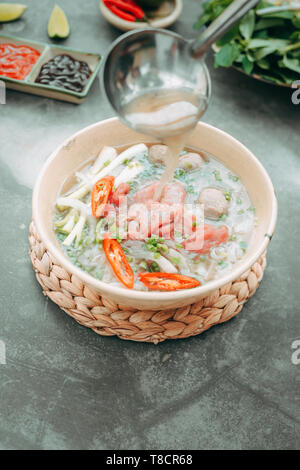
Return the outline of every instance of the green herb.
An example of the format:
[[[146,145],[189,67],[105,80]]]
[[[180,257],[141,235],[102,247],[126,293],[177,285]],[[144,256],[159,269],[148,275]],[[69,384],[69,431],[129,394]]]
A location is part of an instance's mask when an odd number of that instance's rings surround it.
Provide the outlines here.
[[[155,252],[154,254],[154,258],[157,259],[159,259],[161,256],[159,252]]]
[[[219,215],[219,220],[223,220],[222,221],[226,220],[227,217],[226,214],[223,213],[220,217]]]
[[[247,210],[251,212],[255,213],[256,209],[254,206],[249,206]]]
[[[247,249],[247,243],[245,241],[241,241],[240,244],[240,246],[244,253]]]
[[[102,279],[104,272],[105,271],[101,268],[97,268],[94,272],[93,274],[94,276],[95,277],[100,280]]]
[[[179,257],[170,257],[170,261],[174,264],[176,265],[180,265],[181,263],[181,258]]]
[[[195,190],[193,186],[194,185],[189,185],[187,186],[186,187],[186,192],[192,194],[196,193],[195,192]]]
[[[174,176],[174,178],[181,180],[186,176],[186,174],[185,170],[181,168],[177,168],[175,171]]]
[[[169,249],[167,245],[163,243],[158,243],[157,246],[159,250],[165,253],[168,253]]]
[[[159,265],[155,262],[154,262],[150,265],[149,270],[151,272],[159,272],[160,270]]]
[[[230,173],[228,175],[229,179],[230,179],[235,182],[239,181],[239,178],[237,176]]]
[[[186,168],[191,170],[192,168],[193,170],[193,164],[188,162],[189,163],[185,163],[185,166]]]
[[[112,161],[108,160],[104,162],[106,163],[103,164],[103,167],[107,167],[111,162]]]
[[[263,79],[280,84],[291,84],[300,77],[300,10],[289,10],[288,4],[279,7],[268,1],[260,1],[255,9],[250,10],[240,21],[217,42],[218,50],[215,55],[215,67],[229,67],[233,65],[249,74],[259,74]],[[231,4],[233,0],[212,0],[203,2],[203,12],[193,27],[197,28],[208,25],[213,21]]]
[[[135,180],[133,181],[132,181],[128,183],[130,186],[131,192],[136,192],[138,187],[138,182],[139,181]]]
[[[237,240],[237,236],[234,234],[232,234],[229,239],[231,240],[229,241],[236,241]]]
[[[148,244],[146,245],[148,250],[153,252],[157,252],[157,247],[154,246],[150,244]]]
[[[57,238],[60,242],[63,242],[67,236],[67,234],[65,234],[65,233],[58,230],[56,230]]]
[[[202,263],[207,261],[207,257],[205,256],[200,256],[195,260],[193,261],[196,263],[200,263],[200,262]]]
[[[175,242],[175,247],[179,249],[183,249],[184,248],[183,245],[176,243]]]
[[[245,211],[242,209],[241,208],[238,212],[238,215],[240,215],[244,214]]]
[[[227,192],[224,192],[225,199],[228,201],[232,200],[231,199],[231,191]]]
[[[219,172],[220,171],[214,170],[213,173],[215,177],[216,180],[220,182],[222,181],[222,179]]]
[[[236,42],[226,44],[216,53],[215,58],[215,68],[219,67],[219,66],[228,68],[228,67],[232,66],[235,61],[240,57],[240,49]]]
[[[145,261],[141,261],[143,262],[140,262],[139,267],[141,267],[143,269],[147,270],[148,268],[148,266],[146,262]]]
[[[219,261],[218,264],[220,267],[224,269],[224,268],[228,266],[228,264],[227,263],[223,261]]]

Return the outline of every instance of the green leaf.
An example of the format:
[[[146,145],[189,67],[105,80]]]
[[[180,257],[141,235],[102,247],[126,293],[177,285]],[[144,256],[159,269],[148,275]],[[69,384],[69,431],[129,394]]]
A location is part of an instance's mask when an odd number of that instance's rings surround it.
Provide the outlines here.
[[[244,39],[249,40],[252,36],[254,30],[255,24],[255,14],[254,10],[250,10],[242,19],[240,22],[239,27],[240,32]]]
[[[198,29],[202,27],[204,25],[210,21],[210,14],[208,13],[203,13],[199,18],[195,24],[193,26],[194,29]]]
[[[246,55],[249,61],[251,62],[255,62],[255,57],[253,52],[251,51],[247,51]]]
[[[280,27],[285,25],[285,23],[284,19],[283,19],[264,18],[260,19],[259,20],[255,26],[254,31],[258,31],[263,30],[274,27]]]
[[[268,47],[259,48],[254,54],[256,62],[261,60],[267,56],[277,51],[277,47],[272,46],[268,46]]]
[[[244,59],[245,56],[246,58],[246,54],[242,53],[241,53],[237,59],[236,58],[235,63],[242,64],[242,63]]]
[[[293,25],[296,29],[300,29],[300,17],[299,15],[295,15],[292,20],[292,23]]]
[[[300,60],[298,59],[292,59],[287,57],[287,55],[284,55],[283,60],[277,65],[282,66],[279,64],[283,64],[283,66],[287,68],[300,74]]]
[[[271,7],[274,5],[269,1],[260,1],[256,7],[256,10],[262,9],[264,8]]]
[[[252,61],[251,62],[247,56],[246,55],[243,59],[242,64],[243,69],[247,74],[251,74],[253,70],[254,64]]]
[[[294,72],[287,69],[283,69],[285,70],[283,71],[278,72],[278,74],[281,78],[282,81],[287,84],[291,85],[295,80],[299,79],[299,75],[298,75]]]
[[[232,40],[238,37],[239,35],[239,26],[237,23],[233,28],[226,33],[221,39],[216,42],[216,45],[220,47],[221,47]]]
[[[294,33],[290,36],[290,40],[293,41],[300,41],[300,31],[294,31]]]
[[[270,39],[251,39],[248,44],[248,49],[253,49],[265,47],[272,47],[276,48],[275,50],[286,47],[289,43],[289,41],[288,40],[272,38],[268,38]]]
[[[233,43],[227,44],[222,47],[215,56],[215,65],[216,69],[219,66],[226,67],[230,67],[240,55],[240,51],[238,46],[234,41]]]
[[[270,14],[264,15],[264,18],[272,18],[287,19],[291,20],[293,17],[294,16],[292,11],[283,11],[279,12]]]
[[[290,55],[293,57],[291,58],[296,58],[300,59],[300,49],[292,51],[291,50]]]
[[[205,24],[213,21],[229,6],[232,1],[233,0],[215,0],[211,1],[207,1],[202,4],[203,10],[203,12],[196,23],[195,22],[194,28],[199,28]]]
[[[290,19],[293,17],[294,13],[289,9],[288,5],[275,5],[274,3],[266,6],[261,7],[260,5],[256,8],[256,12],[257,16],[263,17],[266,18],[277,18]],[[283,3],[282,0],[281,3]]]
[[[261,59],[256,62],[256,65],[264,70],[269,70],[270,68],[270,63],[265,59]]]
[[[256,39],[268,39],[269,35],[268,36],[268,31],[265,29],[255,32],[254,33],[253,38]]]
[[[263,74],[261,75],[260,75],[262,79],[267,80],[265,81],[269,81],[279,84],[283,83],[281,82],[283,81],[278,78],[270,75]]]

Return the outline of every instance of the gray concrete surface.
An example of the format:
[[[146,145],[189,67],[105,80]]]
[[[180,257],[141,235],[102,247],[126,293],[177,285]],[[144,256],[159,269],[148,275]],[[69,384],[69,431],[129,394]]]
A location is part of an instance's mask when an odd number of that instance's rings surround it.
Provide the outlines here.
[[[297,449],[300,442],[299,366],[292,363],[292,342],[300,338],[299,241],[300,221],[300,146],[299,125],[300,107],[291,104],[291,91],[256,82],[232,70],[213,70],[211,56],[209,62],[213,85],[212,101],[204,120],[232,134],[250,148],[266,167],[274,183],[279,202],[279,217],[277,229],[269,250],[268,267],[260,289],[237,318],[202,335],[191,339],[164,343],[157,346],[120,341],[115,338],[103,338],[77,324],[43,296],[33,274],[28,256],[28,226],[31,215],[31,192],[37,173],[49,154],[62,140],[83,127],[113,115],[96,81],[85,103],[79,106],[9,91],[6,106],[0,106],[0,205],[1,223],[0,254],[1,258],[0,279],[0,345],[6,344],[6,365],[0,364],[0,449]],[[108,45],[120,34],[100,16],[97,0],[76,1],[60,0],[70,20],[72,32],[64,45],[96,52],[106,52]],[[29,8],[21,21],[0,26],[0,32],[47,42],[46,28],[53,1],[27,0]],[[191,26],[200,11],[199,0],[184,0],[184,13],[173,29],[189,37],[196,35]]]

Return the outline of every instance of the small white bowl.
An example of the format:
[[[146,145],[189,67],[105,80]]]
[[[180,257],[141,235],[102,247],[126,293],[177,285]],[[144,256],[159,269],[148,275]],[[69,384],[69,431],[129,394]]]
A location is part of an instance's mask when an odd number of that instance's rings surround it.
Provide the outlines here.
[[[110,11],[104,4],[102,0],[100,2],[100,10],[103,15],[107,21],[117,28],[123,31],[127,31],[144,28],[150,27],[157,28],[165,28],[169,26],[175,22],[180,15],[182,11],[182,0],[174,0],[175,4],[175,7],[171,14],[165,17],[157,19],[151,20],[150,19],[149,23],[145,22],[130,22],[122,19],[117,16]]]

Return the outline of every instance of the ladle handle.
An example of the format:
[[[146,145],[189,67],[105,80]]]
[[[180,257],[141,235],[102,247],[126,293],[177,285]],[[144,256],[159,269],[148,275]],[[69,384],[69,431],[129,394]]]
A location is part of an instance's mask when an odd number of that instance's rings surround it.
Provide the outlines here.
[[[210,46],[220,38],[238,22],[251,8],[255,7],[259,0],[234,0],[226,9],[221,15],[217,17],[215,21],[211,23],[201,36],[194,41],[191,45],[191,49],[192,55],[196,58],[201,56],[207,51]]]

